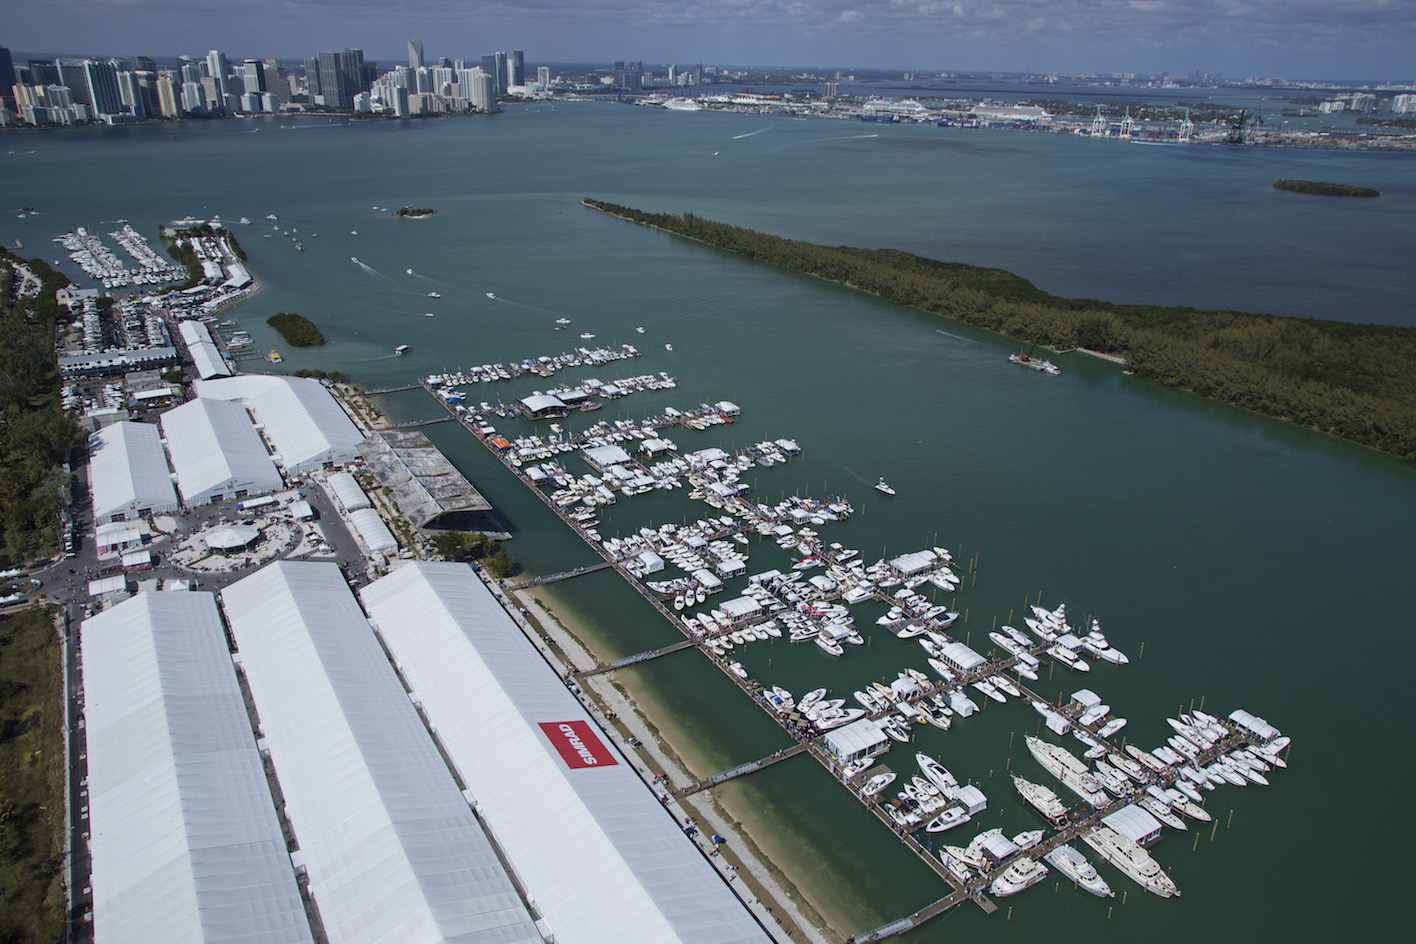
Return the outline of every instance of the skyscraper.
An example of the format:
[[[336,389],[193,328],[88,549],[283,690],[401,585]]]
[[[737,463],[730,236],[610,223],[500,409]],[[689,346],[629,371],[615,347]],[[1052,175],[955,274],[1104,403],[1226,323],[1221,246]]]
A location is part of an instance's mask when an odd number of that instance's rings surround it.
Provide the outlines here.
[[[17,81],[10,52],[8,48],[0,46],[0,98],[11,111],[15,110],[16,104],[13,94],[13,87]]]
[[[409,65],[410,69],[416,70],[424,66],[423,42],[418,39],[408,39]]]
[[[345,110],[352,110],[354,96],[363,91],[368,91],[369,85],[366,81],[363,54],[361,49],[346,49],[340,52],[323,52],[319,54],[319,88],[325,105]]]
[[[257,94],[267,91],[263,64],[257,59],[246,59],[242,65],[241,76],[242,92],[248,94]]]
[[[118,115],[126,113],[122,102],[118,79],[118,72],[112,61],[85,60],[82,67],[90,101],[97,115]]]
[[[550,83],[550,71],[548,66],[539,66],[537,71],[538,85],[542,91],[548,91]]]
[[[233,90],[228,87],[228,77],[230,70],[228,61],[223,52],[214,49],[209,51],[207,58],[208,73],[214,81],[219,94],[222,98]]]
[[[509,73],[508,80],[508,86],[525,86],[525,67],[523,49],[514,49],[508,64]]]
[[[494,95],[499,94],[504,90],[499,84],[501,77],[501,66],[505,60],[505,55],[501,53],[495,53],[481,56],[481,70],[492,78]]]

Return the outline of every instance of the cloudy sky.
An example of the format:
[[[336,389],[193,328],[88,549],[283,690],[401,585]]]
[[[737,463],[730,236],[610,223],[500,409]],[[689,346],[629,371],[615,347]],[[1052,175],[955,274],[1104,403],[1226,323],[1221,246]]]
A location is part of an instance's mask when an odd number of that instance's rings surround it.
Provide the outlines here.
[[[1416,81],[1416,0],[677,0],[171,0],[3,0],[0,43],[21,52],[171,56],[220,48],[234,58],[275,56],[296,59],[326,48],[359,47],[373,60],[405,59],[407,37],[422,37],[428,57],[464,57],[498,49],[523,48],[529,65],[542,61],[600,62],[620,58],[657,62],[899,68],[918,71],[975,70],[1086,72],[1219,72],[1229,77],[1266,76]]]

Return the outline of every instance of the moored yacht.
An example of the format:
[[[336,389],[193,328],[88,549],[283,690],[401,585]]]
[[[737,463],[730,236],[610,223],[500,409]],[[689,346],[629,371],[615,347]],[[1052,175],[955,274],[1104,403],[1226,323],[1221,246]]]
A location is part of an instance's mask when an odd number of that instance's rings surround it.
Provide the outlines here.
[[[1082,837],[1084,842],[1111,864],[1146,890],[1164,898],[1179,897],[1181,893],[1175,884],[1148,852],[1128,837],[1120,834],[1104,825]]]
[[[1079,852],[1069,845],[1063,844],[1055,848],[1043,856],[1044,861],[1053,866],[1062,874],[1074,882],[1076,886],[1098,897],[1114,897],[1114,893],[1092,864]]]
[[[1048,874],[1047,868],[1029,857],[1023,856],[1014,860],[1003,873],[991,883],[990,888],[993,894],[1002,897],[1016,894],[1043,880]]]
[[[1066,820],[1067,809],[1054,792],[1044,786],[1033,783],[1015,774],[1012,779],[1015,787],[1026,802],[1051,823],[1057,825]]]

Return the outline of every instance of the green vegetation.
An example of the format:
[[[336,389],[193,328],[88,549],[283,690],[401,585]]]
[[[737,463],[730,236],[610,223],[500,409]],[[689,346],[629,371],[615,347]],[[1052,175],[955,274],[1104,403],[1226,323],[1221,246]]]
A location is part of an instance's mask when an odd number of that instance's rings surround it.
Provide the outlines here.
[[[314,323],[300,314],[288,312],[279,312],[267,319],[267,324],[277,330],[285,341],[292,346],[300,348],[314,346],[323,346],[325,339]]]
[[[301,369],[294,372],[294,376],[305,378],[311,378],[321,380],[328,380],[332,383],[345,383],[349,382],[349,375],[340,371],[327,372],[323,370],[315,369]]]
[[[406,206],[399,209],[394,215],[403,218],[423,218],[437,214],[437,209],[427,208],[414,208]]]
[[[1059,348],[1082,347],[1124,357],[1135,376],[1316,429],[1411,460],[1416,460],[1416,329],[1177,307],[1130,305],[1055,296],[1006,271],[938,261],[899,251],[819,246],[702,219],[692,215],[655,214],[588,199],[587,206],[753,258],[871,292],[888,300],[943,315],[1023,341]]]
[[[1374,189],[1337,183],[1288,179],[1281,179],[1274,182],[1273,189],[1299,193],[1329,196],[1374,198],[1380,195],[1378,191]]]
[[[517,566],[513,558],[493,539],[482,533],[472,533],[456,531],[441,531],[434,537],[433,544],[439,555],[448,560],[481,560],[483,566],[492,576],[500,578],[509,576],[515,573]]]
[[[58,467],[83,437],[78,425],[60,407],[60,380],[55,352],[56,324],[64,313],[54,296],[69,280],[38,258],[24,264],[44,283],[38,294],[12,300],[10,288],[17,278],[14,266],[22,261],[7,252],[0,263],[0,358],[0,564],[7,567],[54,554],[58,550],[66,477]]]
[[[63,691],[60,645],[49,611],[37,608],[0,617],[0,861],[5,866],[0,871],[0,941],[58,944],[66,939],[66,898],[62,880],[65,823],[64,786],[65,745],[62,707]]]
[[[247,260],[246,254],[229,230],[224,227],[204,223],[193,227],[177,229],[163,229],[162,236],[168,243],[168,254],[188,270],[188,279],[181,287],[185,289],[194,287],[202,282],[204,275],[199,258],[186,237],[222,238],[235,257],[243,263]]]

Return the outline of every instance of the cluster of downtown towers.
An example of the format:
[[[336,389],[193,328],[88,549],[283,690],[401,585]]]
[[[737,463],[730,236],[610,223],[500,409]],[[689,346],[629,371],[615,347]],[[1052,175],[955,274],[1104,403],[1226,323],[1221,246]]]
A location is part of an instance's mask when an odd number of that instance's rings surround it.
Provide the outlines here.
[[[520,49],[480,56],[480,64],[444,58],[431,66],[424,62],[421,40],[409,40],[409,64],[382,71],[358,49],[320,53],[304,61],[304,75],[286,71],[277,59],[230,61],[222,51],[211,50],[204,59],[181,57],[176,68],[160,69],[150,57],[95,59],[61,58],[14,63],[8,49],[0,46],[0,124],[69,124],[86,121],[121,123],[151,118],[280,112],[283,103],[299,102],[341,110],[366,110],[370,96],[398,112],[407,110],[410,97],[428,96],[456,100],[469,110],[494,111],[497,96],[526,84],[524,56]],[[544,66],[537,77],[543,89],[550,81]]]

